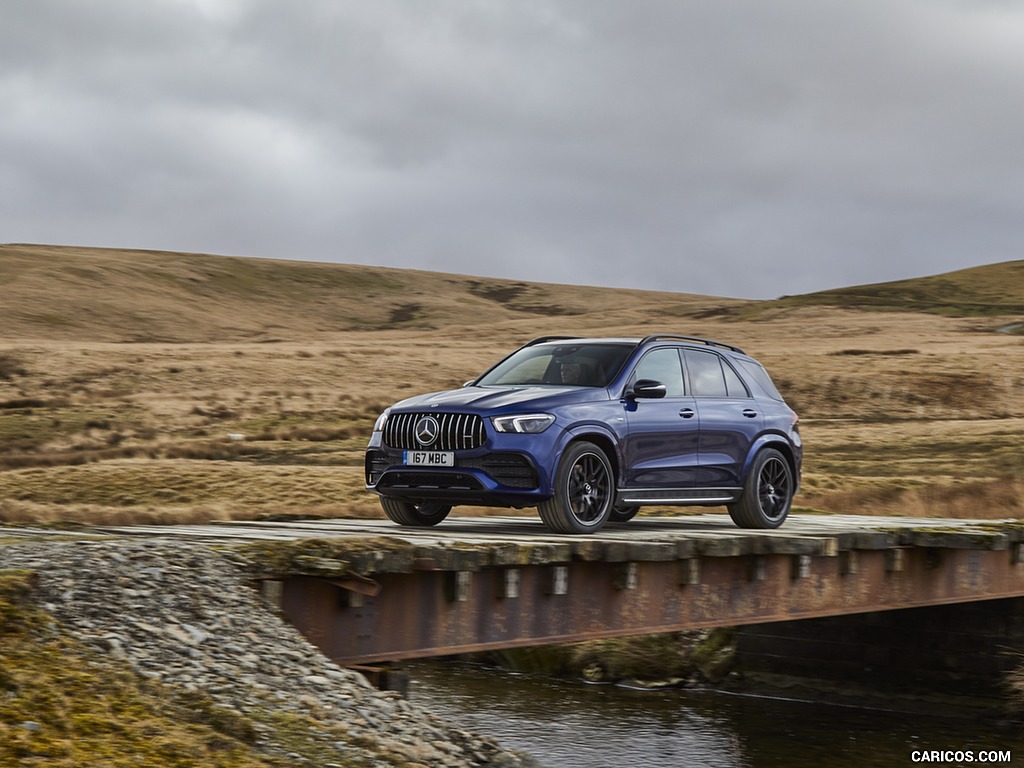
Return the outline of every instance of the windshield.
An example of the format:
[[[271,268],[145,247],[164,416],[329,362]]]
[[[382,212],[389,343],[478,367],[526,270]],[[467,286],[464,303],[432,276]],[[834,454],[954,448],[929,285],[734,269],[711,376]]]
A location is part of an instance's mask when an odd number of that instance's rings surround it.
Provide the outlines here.
[[[495,386],[538,385],[563,386],[607,387],[636,345],[625,343],[563,343],[541,344],[521,349],[500,363],[477,381],[475,386]]]

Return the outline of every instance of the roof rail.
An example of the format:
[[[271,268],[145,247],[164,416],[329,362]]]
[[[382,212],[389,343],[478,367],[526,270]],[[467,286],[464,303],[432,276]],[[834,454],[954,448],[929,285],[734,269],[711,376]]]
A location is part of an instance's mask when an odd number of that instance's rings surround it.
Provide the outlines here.
[[[688,341],[705,344],[711,346],[724,348],[742,354],[746,354],[743,350],[735,346],[721,342],[700,337],[671,334],[653,334],[645,337],[641,340],[640,344],[658,340],[679,340]]]
[[[527,347],[551,341],[568,340],[581,338],[576,336],[568,336],[557,335],[553,336],[545,336],[534,339],[523,346]]]

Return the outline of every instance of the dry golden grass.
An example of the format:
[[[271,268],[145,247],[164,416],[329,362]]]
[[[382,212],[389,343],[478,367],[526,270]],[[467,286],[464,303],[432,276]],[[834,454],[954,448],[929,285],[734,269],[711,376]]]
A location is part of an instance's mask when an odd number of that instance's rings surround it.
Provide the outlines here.
[[[0,520],[16,522],[193,522],[284,514],[379,516],[379,506],[362,487],[362,453],[374,419],[385,405],[412,394],[457,386],[530,337],[555,333],[628,336],[664,331],[720,338],[747,349],[766,364],[799,414],[807,447],[801,508],[830,512],[980,517],[1023,517],[1024,337],[995,330],[1021,321],[1019,314],[961,318],[921,312],[862,311],[848,306],[743,301],[677,294],[517,283],[395,270],[173,254],[0,245],[0,276],[6,291],[0,311]],[[505,510],[459,509],[457,513],[500,512]]]

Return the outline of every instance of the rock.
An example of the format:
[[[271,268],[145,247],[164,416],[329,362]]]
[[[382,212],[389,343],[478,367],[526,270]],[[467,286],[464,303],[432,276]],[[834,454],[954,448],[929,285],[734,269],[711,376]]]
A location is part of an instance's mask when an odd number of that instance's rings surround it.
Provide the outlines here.
[[[404,763],[453,768],[526,768],[535,764],[528,759],[500,749],[494,742],[456,729],[395,694],[375,691],[362,675],[336,666],[264,603],[249,584],[244,561],[236,552],[193,543],[128,539],[93,542],[24,541],[0,545],[0,568],[29,568],[39,574],[39,604],[69,633],[106,655],[107,663],[121,663],[142,677],[210,698],[215,706],[244,716],[270,710],[320,723],[326,728],[318,748],[332,752],[314,760],[285,746],[290,741],[259,720],[252,722],[258,751],[295,765],[362,765],[383,768]],[[44,726],[28,720],[17,727],[35,731]],[[337,741],[338,732],[347,733],[346,740]],[[320,762],[325,757],[334,757],[336,762]],[[386,746],[389,757],[378,754]]]
[[[193,644],[198,645],[204,642],[208,637],[207,633],[198,628],[186,623],[182,623],[181,628],[193,639]]]
[[[137,628],[149,633],[156,635],[161,633],[161,631],[158,627],[141,621],[137,621],[133,623]]]
[[[189,645],[193,645],[197,642],[193,636],[177,626],[172,624],[164,626],[164,633],[173,640],[180,644]]]

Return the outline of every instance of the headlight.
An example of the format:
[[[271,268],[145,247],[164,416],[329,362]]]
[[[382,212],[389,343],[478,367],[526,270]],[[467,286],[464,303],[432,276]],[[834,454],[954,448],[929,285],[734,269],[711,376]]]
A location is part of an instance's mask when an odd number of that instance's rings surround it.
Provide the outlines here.
[[[384,426],[390,413],[390,408],[387,408],[376,420],[373,428],[373,432],[379,432],[383,431]]]
[[[540,433],[547,429],[556,419],[552,414],[532,414],[508,416],[492,417],[492,424],[497,432],[506,433],[514,433],[535,434]]]

